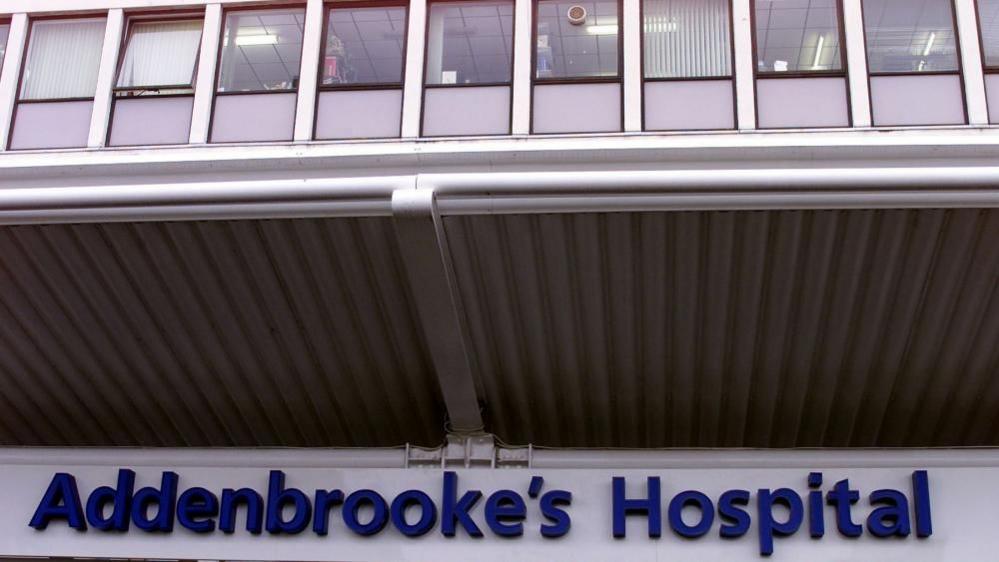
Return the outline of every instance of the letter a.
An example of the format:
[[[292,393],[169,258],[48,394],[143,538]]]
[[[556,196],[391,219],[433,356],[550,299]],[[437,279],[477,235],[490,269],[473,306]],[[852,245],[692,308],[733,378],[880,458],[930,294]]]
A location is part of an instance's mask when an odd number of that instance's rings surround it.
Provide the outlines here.
[[[60,519],[65,519],[69,526],[80,531],[85,531],[87,527],[83,517],[83,511],[74,475],[66,473],[56,473],[53,478],[30,522],[29,526],[39,530],[45,529],[50,521]]]

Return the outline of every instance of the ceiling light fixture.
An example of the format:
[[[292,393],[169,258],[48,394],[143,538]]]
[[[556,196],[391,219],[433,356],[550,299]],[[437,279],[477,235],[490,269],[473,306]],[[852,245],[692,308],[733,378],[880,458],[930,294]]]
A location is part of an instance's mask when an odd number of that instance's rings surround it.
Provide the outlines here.
[[[248,46],[271,45],[277,44],[279,36],[271,34],[263,34],[261,35],[244,35],[236,37],[235,42],[237,46]]]
[[[820,59],[824,45],[824,35],[820,35],[816,48],[816,50],[812,66],[813,70],[819,69]]]
[[[607,24],[603,25],[595,25],[587,26],[586,30],[589,34],[596,35],[613,35],[618,33],[618,26],[615,24]]]
[[[922,53],[922,56],[928,56],[933,45],[935,40],[936,36],[935,32],[931,32],[925,47]]]

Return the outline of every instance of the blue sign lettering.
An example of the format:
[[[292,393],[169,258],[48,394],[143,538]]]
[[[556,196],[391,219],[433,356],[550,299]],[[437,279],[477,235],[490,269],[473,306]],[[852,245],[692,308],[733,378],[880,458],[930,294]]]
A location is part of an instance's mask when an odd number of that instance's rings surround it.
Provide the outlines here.
[[[486,496],[481,490],[460,488],[458,474],[444,471],[438,498],[422,490],[407,490],[388,498],[374,490],[316,490],[314,495],[287,485],[284,471],[270,470],[266,494],[251,488],[223,488],[220,495],[201,487],[180,488],[180,475],[169,471],[161,473],[159,485],[135,489],[136,474],[131,469],[120,469],[115,484],[96,487],[83,499],[73,474],[55,473],[28,524],[41,532],[53,523],[63,523],[77,531],[128,532],[131,526],[146,533],[172,533],[175,523],[193,533],[238,532],[297,535],[309,529],[320,537],[329,534],[331,519],[338,516],[347,530],[360,536],[376,536],[390,526],[406,537],[421,537],[437,528],[443,537],[454,537],[460,532],[471,537],[483,537],[485,528],[494,536],[511,538],[523,536],[530,512],[540,515],[539,535],[550,539],[570,534],[572,492],[558,489],[543,492],[544,477],[532,476],[526,495],[511,489],[499,489]],[[734,539],[745,536],[755,521],[759,554],[771,556],[778,539],[795,535],[807,523],[808,534],[817,540],[825,535],[825,509],[834,512],[838,534],[852,539],[866,533],[875,538],[905,538],[914,532],[921,539],[933,534],[928,473],[922,469],[912,473],[910,494],[894,489],[876,489],[866,497],[870,509],[865,521],[855,522],[853,509],[861,500],[861,492],[852,488],[848,479],[839,480],[823,494],[823,474],[818,472],[808,473],[806,496],[790,488],[759,488],[754,495],[749,490],[729,489],[715,499],[699,490],[684,490],[664,498],[662,477],[648,476],[637,493],[634,481],[629,495],[627,478],[614,475],[610,481],[612,536],[626,540],[628,518],[642,518],[648,538],[661,539],[664,527],[663,508],[670,531],[683,540],[700,540],[717,528],[719,538]]]

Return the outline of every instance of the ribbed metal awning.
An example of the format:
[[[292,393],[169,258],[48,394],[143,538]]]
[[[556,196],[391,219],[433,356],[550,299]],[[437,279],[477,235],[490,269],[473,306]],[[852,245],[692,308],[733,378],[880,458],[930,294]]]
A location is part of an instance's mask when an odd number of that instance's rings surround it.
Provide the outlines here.
[[[445,415],[403,274],[390,221],[380,218],[357,219],[11,226],[0,229],[0,396],[0,440],[5,444],[60,444],[249,446],[396,445],[407,442],[436,443],[442,441]]]
[[[176,165],[81,166],[80,178],[32,164],[13,170],[0,186],[0,445],[323,446],[440,445],[449,428],[490,431],[506,443],[583,447],[818,447],[999,445],[999,169],[994,167],[996,148],[975,147],[966,157],[874,167],[872,161],[827,162],[827,170],[781,167],[788,154],[693,168],[599,161],[589,170],[526,170],[483,171],[482,157],[455,173],[400,168],[383,177],[293,169],[291,161],[246,163],[248,179],[200,170],[175,178]]]

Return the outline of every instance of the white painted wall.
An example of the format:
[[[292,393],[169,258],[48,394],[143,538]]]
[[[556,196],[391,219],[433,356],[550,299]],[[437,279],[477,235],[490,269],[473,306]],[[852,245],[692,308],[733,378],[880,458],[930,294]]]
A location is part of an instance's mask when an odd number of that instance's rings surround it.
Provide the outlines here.
[[[200,485],[219,494],[224,487],[251,487],[265,494],[269,467],[285,469],[286,485],[306,490],[339,488],[348,493],[366,487],[390,498],[407,489],[423,490],[441,506],[442,470],[370,468],[376,461],[364,449],[344,454],[286,451],[180,451],[168,456],[158,451],[47,451],[34,455],[29,451],[13,451],[0,457],[4,509],[0,511],[0,555],[208,559],[333,560],[372,560],[507,561],[514,551],[519,562],[579,562],[689,560],[736,562],[762,560],[758,553],[756,503],[747,506],[754,524],[745,536],[725,541],[716,536],[721,522],[716,515],[710,534],[698,539],[682,539],[666,528],[660,539],[649,539],[643,517],[629,517],[625,539],[611,537],[611,483],[614,476],[626,477],[631,498],[645,494],[647,476],[660,476],[664,503],[682,490],[700,490],[715,502],[724,490],[740,488],[756,493],[757,489],[787,487],[806,495],[808,472],[823,471],[824,491],[843,478],[863,497],[853,509],[854,521],[861,521],[872,510],[866,496],[875,489],[892,488],[911,496],[911,472],[918,469],[928,470],[934,534],[927,538],[876,539],[867,532],[857,540],[838,535],[832,507],[824,507],[826,534],[822,539],[809,538],[806,525],[791,537],[775,539],[774,561],[840,562],[844,560],[876,560],[888,562],[963,562],[988,559],[982,554],[999,549],[993,509],[999,499],[999,456],[992,450],[943,452],[813,451],[782,452],[776,457],[769,451],[657,453],[658,468],[614,469],[612,460],[619,455],[623,466],[633,460],[628,452],[590,452],[604,463],[602,469],[475,469],[458,471],[458,493],[477,488],[487,495],[504,487],[522,494],[528,507],[524,537],[503,539],[494,535],[483,520],[484,498],[471,513],[486,535],[476,540],[460,530],[454,539],[441,536],[439,522],[426,536],[407,539],[390,526],[372,538],[355,535],[345,527],[337,509],[332,512],[330,534],[324,537],[308,532],[292,536],[250,535],[240,525],[232,536],[216,533],[198,536],[177,526],[172,534],[150,534],[133,529],[126,533],[78,532],[56,522],[43,532],[26,525],[55,472],[72,472],[84,497],[97,486],[113,484],[120,465],[136,469],[136,486],[157,486],[163,469],[179,473],[181,490]],[[572,491],[570,534],[560,539],[540,538],[538,501],[526,496],[531,476],[544,477],[542,492],[558,489]],[[357,468],[344,468],[351,454],[358,456]]]

